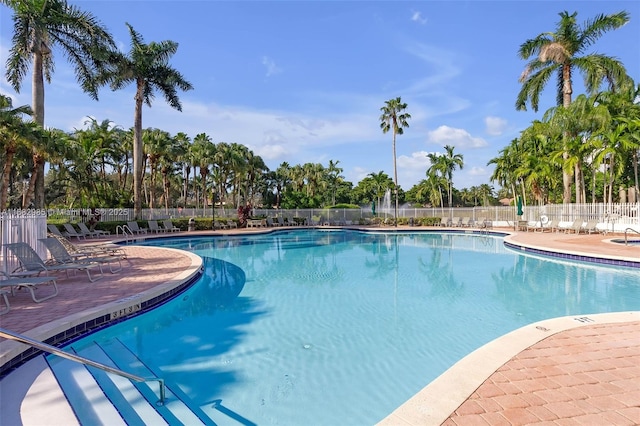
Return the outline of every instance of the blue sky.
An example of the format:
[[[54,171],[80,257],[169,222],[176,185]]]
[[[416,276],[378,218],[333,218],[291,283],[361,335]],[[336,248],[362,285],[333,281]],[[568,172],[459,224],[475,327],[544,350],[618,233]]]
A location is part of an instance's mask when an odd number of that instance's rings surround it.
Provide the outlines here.
[[[147,41],[174,40],[180,45],[170,62],[195,88],[179,94],[184,111],[172,110],[160,95],[143,112],[143,127],[156,127],[174,134],[181,131],[192,137],[204,131],[215,142],[242,143],[261,156],[272,170],[285,160],[291,165],[309,162],[328,164],[329,160],[339,161],[343,176],[355,184],[370,173],[382,171],[393,177],[392,136],[379,130],[380,109],[386,100],[401,96],[412,116],[410,127],[397,140],[398,181],[405,191],[425,177],[429,163],[426,154],[444,152],[443,145],[452,145],[464,158],[464,169],[454,172],[454,184],[458,189],[488,183],[492,170],[486,163],[555,102],[554,81],[541,97],[539,113],[515,111],[514,106],[525,61],[516,56],[521,43],[543,32],[554,31],[561,11],[578,12],[579,24],[601,13],[629,12],[632,20],[626,26],[603,35],[589,51],[609,54],[621,60],[634,80],[640,83],[640,1],[619,1],[265,1],[110,1],[70,1],[82,9],[93,13],[111,31],[122,51],[128,52],[130,39],[124,22],[130,23]],[[45,87],[45,125],[69,131],[83,127],[87,116],[110,120],[124,128],[133,127],[134,86],[115,92],[103,87],[98,103],[81,91],[63,53],[54,50],[56,68],[51,83]],[[3,66],[0,91],[13,97],[15,106],[31,103],[30,73],[25,79],[19,95],[5,81],[4,68],[12,34],[11,13],[0,5],[0,59]],[[575,75],[575,95],[582,93],[581,75]]]

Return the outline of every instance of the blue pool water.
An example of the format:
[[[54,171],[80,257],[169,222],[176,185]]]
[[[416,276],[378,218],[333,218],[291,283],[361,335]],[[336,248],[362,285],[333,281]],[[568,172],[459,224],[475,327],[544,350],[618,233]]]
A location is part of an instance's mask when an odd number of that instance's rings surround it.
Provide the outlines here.
[[[640,271],[532,257],[505,249],[501,237],[450,233],[377,233],[342,230],[294,230],[261,235],[162,239],[147,244],[191,250],[205,259],[205,273],[199,282],[172,301],[148,313],[100,331],[71,345],[78,351],[90,344],[118,340],[164,378],[169,387],[179,386],[216,424],[303,425],[368,425],[376,423],[467,354],[495,338],[531,322],[558,316],[633,310],[640,310]]]

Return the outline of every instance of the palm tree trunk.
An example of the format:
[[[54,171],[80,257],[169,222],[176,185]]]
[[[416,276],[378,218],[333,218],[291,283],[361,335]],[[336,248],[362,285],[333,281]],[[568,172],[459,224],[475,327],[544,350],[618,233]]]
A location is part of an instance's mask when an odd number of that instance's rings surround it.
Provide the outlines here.
[[[33,199],[34,201],[34,196],[36,188],[36,184],[40,168],[39,165],[44,163],[39,159],[37,154],[34,153],[33,158],[33,165],[31,177],[29,181],[28,188],[26,195],[23,199],[22,209],[28,209],[30,206]]]
[[[393,137],[393,155],[394,177],[394,186],[395,202],[394,219],[394,223],[397,227],[398,209],[398,181],[397,176],[396,153],[396,127],[394,122]]]
[[[563,169],[562,173],[563,187],[563,204],[567,204],[571,203],[571,195],[572,183],[570,174]],[[564,161],[567,161],[569,157],[569,154],[566,150],[566,144],[565,146],[565,152],[563,152],[563,157]]]
[[[0,184],[0,212],[6,209],[7,205],[9,185],[10,181],[10,175],[14,153],[15,153],[15,149],[12,149],[12,145],[11,142],[5,151],[5,163],[3,168],[2,177],[2,181]]]
[[[141,219],[142,201],[143,158],[142,133],[142,117],[143,95],[142,91],[143,87],[139,83],[135,99],[134,126],[133,151],[133,156],[134,210],[134,219]]]
[[[40,49],[42,44],[38,36],[34,42],[36,47],[33,58],[32,91],[33,118],[35,122],[44,128],[44,85],[43,62],[43,55]],[[45,208],[44,185],[44,161],[40,164],[38,164],[34,170],[35,174],[34,188],[31,192],[34,199],[34,208],[41,209]],[[27,203],[31,202],[29,193],[27,196],[28,200]]]

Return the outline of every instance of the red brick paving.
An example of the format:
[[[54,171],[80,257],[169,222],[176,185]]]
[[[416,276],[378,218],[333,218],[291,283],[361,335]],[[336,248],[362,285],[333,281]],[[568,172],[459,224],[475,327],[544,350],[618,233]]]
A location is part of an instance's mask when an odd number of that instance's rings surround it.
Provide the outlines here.
[[[640,321],[613,325],[589,325],[555,334],[519,353],[486,380],[443,424],[451,426],[456,425],[496,424],[515,425],[541,424],[556,425],[636,425],[640,424]]]
[[[11,310],[0,317],[0,327],[16,332],[22,333],[57,319],[133,295],[154,287],[158,284],[169,280],[185,270],[191,263],[190,259],[173,251],[150,247],[136,246],[125,246],[128,259],[123,261],[123,270],[114,274],[110,273],[108,267],[104,267],[104,277],[92,283],[88,281],[86,273],[80,271],[76,275],[66,276],[65,272],[56,274],[59,293],[56,297],[39,303],[34,303],[27,291],[18,291],[15,296],[9,296]],[[52,290],[47,285],[35,291],[45,294]]]

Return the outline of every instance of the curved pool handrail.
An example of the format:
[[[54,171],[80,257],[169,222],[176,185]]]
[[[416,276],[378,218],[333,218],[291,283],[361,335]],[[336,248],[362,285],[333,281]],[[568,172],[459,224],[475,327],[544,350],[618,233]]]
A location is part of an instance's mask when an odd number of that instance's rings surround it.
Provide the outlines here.
[[[41,350],[82,364],[91,366],[102,370],[111,373],[121,376],[133,381],[140,382],[157,381],[159,384],[159,400],[156,404],[164,405],[166,394],[164,378],[144,378],[118,369],[83,357],[72,353],[67,352],[56,347],[30,338],[20,334],[12,332],[4,328],[0,328],[0,336],[5,338],[23,343]]]
[[[640,232],[633,228],[626,228],[625,231],[624,235],[625,245],[628,245],[628,242],[627,231],[632,231],[638,234],[640,234]]]

